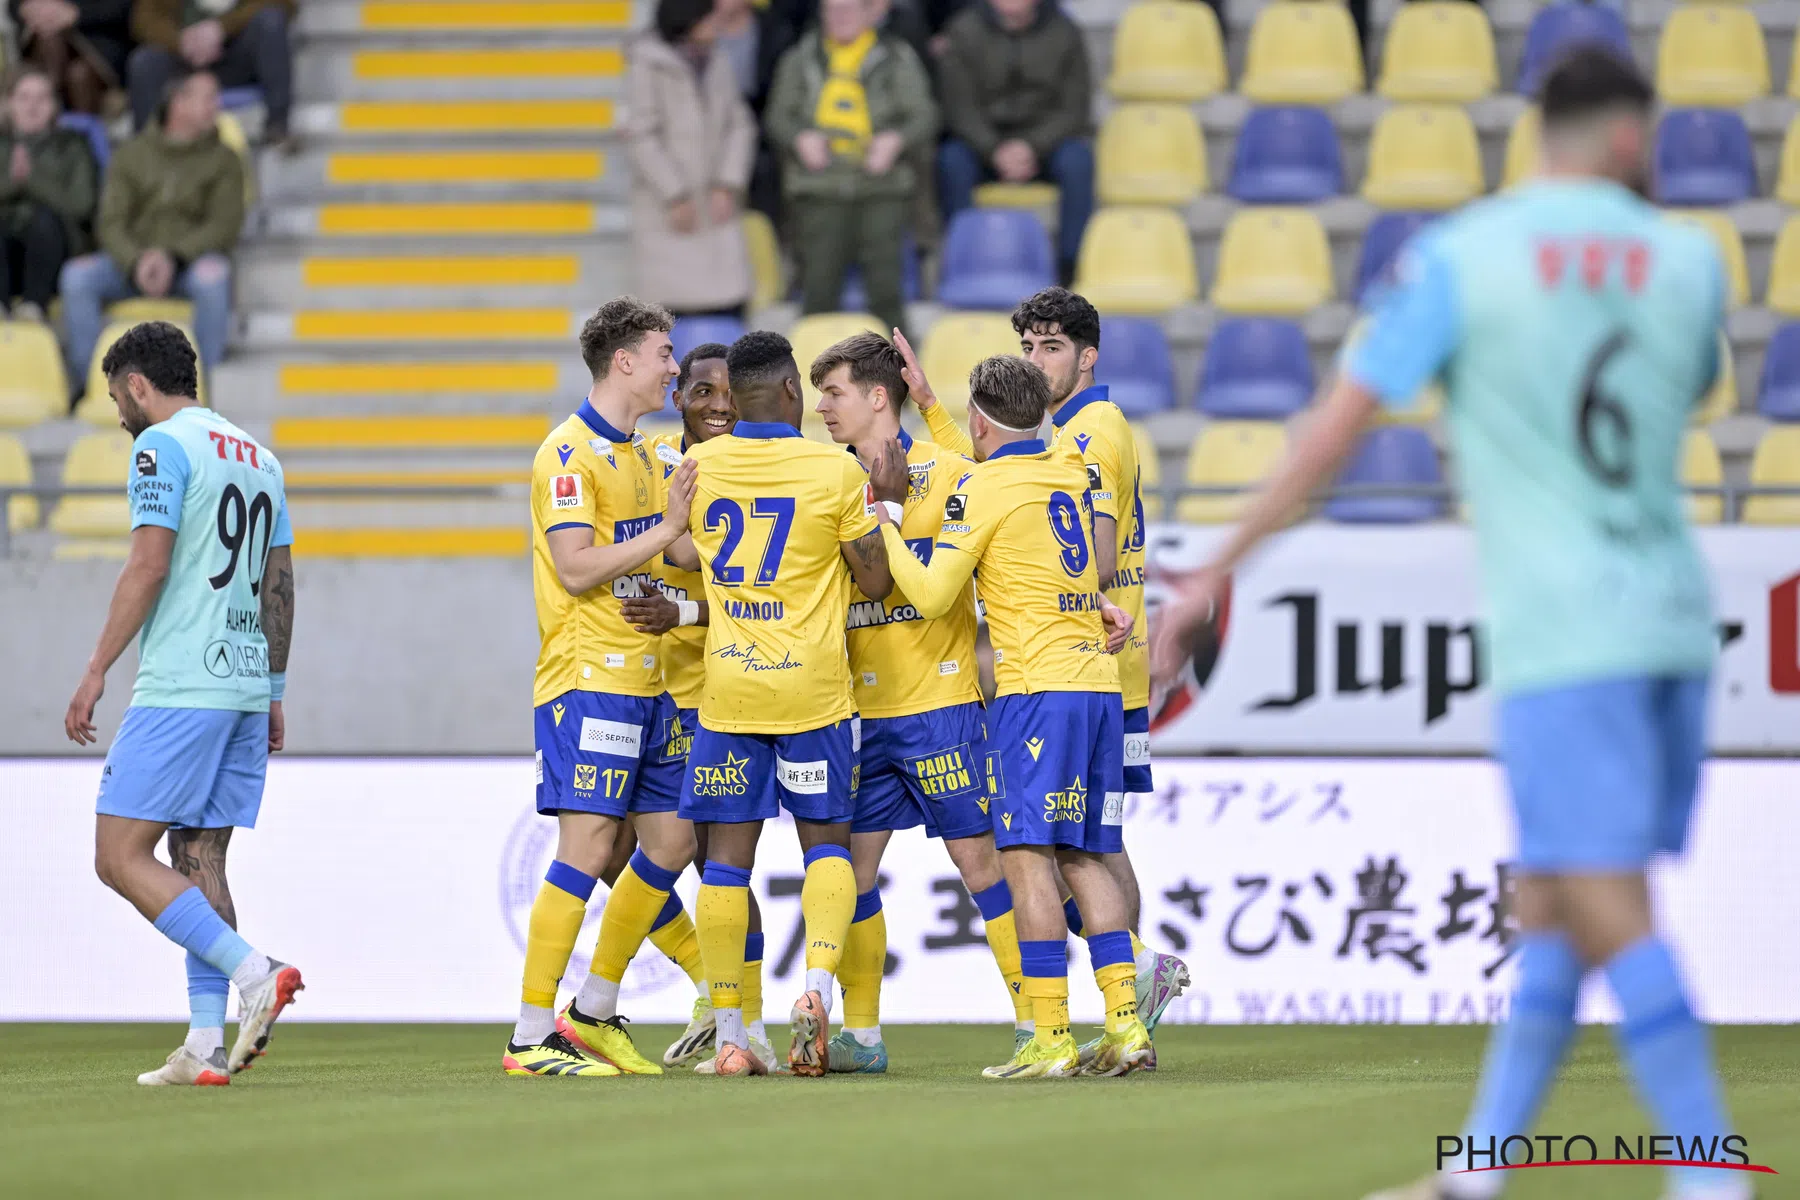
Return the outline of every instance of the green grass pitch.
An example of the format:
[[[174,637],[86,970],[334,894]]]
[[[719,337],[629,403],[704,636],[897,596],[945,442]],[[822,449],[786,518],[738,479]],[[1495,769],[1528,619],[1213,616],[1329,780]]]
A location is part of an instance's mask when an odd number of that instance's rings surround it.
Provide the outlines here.
[[[718,1081],[682,1073],[661,1079],[507,1079],[497,1070],[504,1030],[493,1026],[360,1026],[284,1024],[263,1064],[225,1089],[142,1089],[133,1077],[159,1064],[182,1032],[168,1025],[0,1025],[0,1195],[26,1197],[243,1195],[249,1197],[777,1196],[782,1197],[1190,1197],[1208,1200],[1358,1200],[1368,1190],[1409,1180],[1431,1166],[1435,1134],[1455,1132],[1468,1105],[1486,1030],[1467,1027],[1168,1027],[1158,1035],[1161,1071],[1124,1079],[1002,1084],[976,1078],[977,1068],[1010,1054],[1010,1029],[976,1026],[890,1026],[885,1032],[895,1065],[887,1077]],[[1800,1027],[1724,1028],[1715,1035],[1737,1128],[1749,1139],[1752,1159],[1783,1172],[1758,1178],[1762,1198],[1800,1197]],[[1646,1133],[1603,1030],[1583,1033],[1539,1131],[1562,1134]],[[1521,1172],[1508,1196],[1651,1200],[1662,1192],[1660,1172],[1637,1167]],[[639,1045],[655,1053],[674,1029],[642,1028]]]

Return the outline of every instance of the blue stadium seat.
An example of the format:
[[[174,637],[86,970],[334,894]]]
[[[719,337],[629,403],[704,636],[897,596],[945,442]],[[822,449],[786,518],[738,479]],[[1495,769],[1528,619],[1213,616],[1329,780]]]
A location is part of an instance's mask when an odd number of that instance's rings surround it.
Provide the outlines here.
[[[672,350],[678,362],[693,347],[710,342],[722,343],[728,346],[747,331],[741,318],[727,315],[706,315],[678,318],[671,333]]]
[[[1676,109],[1666,112],[1657,129],[1654,164],[1656,198],[1660,203],[1681,206],[1725,205],[1747,200],[1757,192],[1751,137],[1741,114],[1727,109]]]
[[[1310,203],[1342,193],[1344,182],[1339,143],[1331,118],[1323,109],[1281,106],[1256,109],[1246,118],[1238,136],[1228,193],[1238,200],[1256,204]]]
[[[1438,456],[1427,434],[1418,428],[1390,426],[1373,429],[1360,442],[1338,480],[1339,486],[1386,484],[1438,485],[1443,482]],[[1326,501],[1323,512],[1331,520],[1348,523],[1410,523],[1436,519],[1444,513],[1446,503],[1441,496],[1413,495],[1339,496]]]
[[[1777,329],[1768,345],[1759,389],[1758,412],[1772,420],[1784,422],[1800,422],[1800,322],[1790,322]]]
[[[1394,261],[1402,247],[1419,229],[1439,215],[1423,212],[1384,212],[1377,216],[1367,229],[1362,244],[1355,277],[1354,296],[1358,304],[1366,303],[1370,290],[1375,284],[1389,282]]]
[[[916,303],[922,296],[918,251],[911,232],[904,235],[901,247],[902,263],[902,296],[905,303]],[[859,268],[853,264],[846,274],[838,311],[851,312],[864,312],[868,310],[868,303]]]
[[[1205,352],[1198,389],[1197,407],[1209,416],[1222,419],[1281,420],[1305,408],[1311,401],[1315,380],[1304,332],[1291,320],[1268,317],[1246,317],[1223,320],[1216,328]]]
[[[264,104],[264,96],[260,86],[249,85],[240,87],[225,88],[220,91],[219,100],[221,111],[235,111]]]
[[[1020,209],[975,207],[957,213],[946,231],[942,250],[938,300],[949,307],[965,309],[1012,309],[1021,299],[1056,282],[1055,259],[1049,235],[1035,213]]]
[[[1615,8],[1576,0],[1568,0],[1539,9],[1528,30],[1522,54],[1517,90],[1528,95],[1535,94],[1550,66],[1571,47],[1578,44],[1598,44],[1610,47],[1629,60],[1631,53],[1628,29],[1623,17]]]
[[[1169,348],[1161,325],[1155,319],[1119,316],[1103,318],[1101,326],[1101,353],[1095,369],[1096,382],[1108,386],[1110,399],[1128,416],[1134,418],[1167,410],[1174,405],[1174,370]]]
[[[105,125],[100,118],[86,114],[64,112],[57,118],[57,126],[80,132],[86,137],[100,173],[103,177],[110,161],[111,147]]]

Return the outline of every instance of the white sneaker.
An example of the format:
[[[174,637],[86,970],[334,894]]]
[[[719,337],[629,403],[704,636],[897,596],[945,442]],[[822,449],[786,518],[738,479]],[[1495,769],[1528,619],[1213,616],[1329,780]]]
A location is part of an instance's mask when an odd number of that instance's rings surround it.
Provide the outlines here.
[[[709,997],[700,997],[695,1000],[691,1019],[681,1037],[669,1046],[662,1057],[663,1064],[671,1068],[681,1066],[715,1046],[717,1033],[715,1015]]]
[[[776,1052],[769,1041],[752,1037],[749,1042],[749,1050],[767,1069],[769,1074],[786,1073],[786,1064],[778,1062]],[[710,1075],[716,1073],[715,1058],[708,1058],[694,1066],[695,1073]]]
[[[137,1078],[138,1084],[148,1086],[225,1086],[232,1082],[223,1047],[215,1049],[208,1059],[199,1057],[184,1044],[169,1055],[164,1066],[156,1070],[140,1074]]]
[[[300,971],[293,966],[271,959],[271,970],[263,979],[241,994],[238,1034],[228,1059],[229,1069],[234,1074],[248,1068],[254,1059],[265,1053],[276,1020],[304,986]]]

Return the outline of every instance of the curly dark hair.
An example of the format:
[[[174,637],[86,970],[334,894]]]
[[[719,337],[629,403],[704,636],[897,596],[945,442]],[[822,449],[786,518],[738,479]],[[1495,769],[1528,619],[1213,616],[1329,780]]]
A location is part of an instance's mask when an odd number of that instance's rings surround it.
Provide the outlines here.
[[[1101,331],[1099,314],[1093,305],[1083,297],[1057,285],[1042,290],[1022,301],[1012,314],[1011,321],[1015,332],[1022,335],[1028,331],[1044,334],[1059,331],[1080,348],[1099,348]]]
[[[677,387],[682,388],[686,386],[692,364],[696,362],[715,359],[726,360],[729,352],[729,347],[722,343],[710,342],[698,345],[690,349],[681,359],[679,365],[680,375]]]
[[[1043,422],[1051,397],[1049,381],[1040,368],[1023,358],[1010,355],[1000,355],[986,358],[974,367],[969,378],[971,404],[989,419],[1011,430],[1023,432],[1036,431]]]
[[[674,323],[672,315],[660,305],[641,301],[631,296],[621,296],[602,305],[584,324],[579,337],[582,356],[594,381],[604,379],[610,369],[613,355],[620,349],[635,351],[642,343],[645,336],[652,332],[670,333]]]
[[[129,329],[109,348],[102,361],[102,372],[109,382],[129,373],[140,374],[159,392],[167,396],[197,399],[198,377],[197,355],[186,334],[175,325],[164,321],[152,321],[139,324]]]
[[[849,365],[851,381],[865,389],[872,386],[884,387],[897,412],[904,404],[910,392],[903,375],[904,359],[889,340],[871,331],[863,331],[841,340],[824,350],[810,365],[810,380],[815,389],[822,387],[826,377],[839,366]]]
[[[729,349],[727,362],[730,384],[733,388],[770,382],[782,377],[790,371],[797,373],[792,344],[781,334],[769,331],[751,331],[738,338]]]

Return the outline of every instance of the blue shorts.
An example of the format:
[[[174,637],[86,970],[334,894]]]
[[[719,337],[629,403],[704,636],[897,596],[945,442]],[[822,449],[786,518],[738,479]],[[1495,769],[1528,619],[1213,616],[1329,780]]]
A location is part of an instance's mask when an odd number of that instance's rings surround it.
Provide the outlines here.
[[[853,833],[908,829],[923,823],[929,836],[953,840],[992,832],[983,768],[985,741],[984,706],[977,701],[906,716],[865,719],[862,724],[861,775]]]
[[[670,704],[672,710],[666,719],[666,731],[660,761],[673,764],[678,770],[685,772],[686,760],[691,747],[694,735],[699,728],[697,708],[675,708],[671,697]],[[681,786],[678,779],[676,786],[678,795]]]
[[[1150,714],[1147,706],[1125,710],[1123,716],[1123,764],[1124,792],[1129,795],[1150,795],[1154,790],[1149,741]]]
[[[268,759],[268,713],[136,706],[128,708],[105,761],[95,812],[195,829],[254,828],[262,799]]]
[[[1123,708],[1118,693],[1042,692],[1000,696],[989,711],[987,771],[997,846],[1052,845],[1096,853],[1116,853],[1122,851],[1123,779]]]
[[[1498,752],[1506,772],[1519,829],[1521,867],[1535,873],[1605,873],[1640,871],[1657,852],[1678,853],[1684,848],[1706,747],[1706,721],[1709,681],[1706,677],[1635,678],[1598,682],[1508,696],[1499,701]]]
[[[681,817],[699,823],[742,823],[774,819],[783,808],[799,820],[822,823],[848,822],[855,814],[859,767],[860,723],[855,716],[818,729],[786,734],[732,733],[710,730],[701,722],[689,752],[679,808]]]
[[[587,812],[622,818],[630,812],[668,812],[678,807],[682,763],[664,761],[664,750],[678,713],[668,696],[638,697],[574,690],[534,709],[534,729],[536,748],[536,808],[545,816],[561,811]]]

